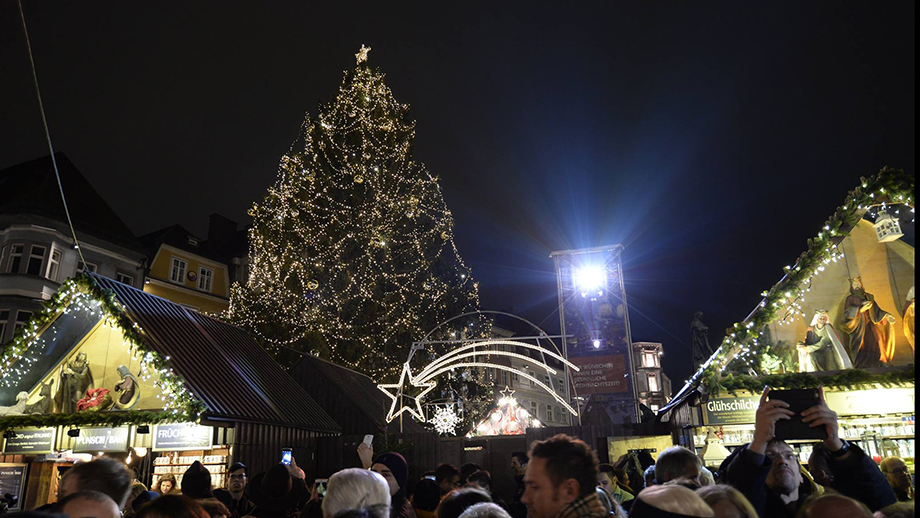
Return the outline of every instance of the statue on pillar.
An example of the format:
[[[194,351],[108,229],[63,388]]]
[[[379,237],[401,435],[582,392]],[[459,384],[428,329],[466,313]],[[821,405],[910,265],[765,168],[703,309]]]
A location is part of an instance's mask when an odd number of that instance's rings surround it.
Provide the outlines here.
[[[701,364],[705,362],[708,358],[712,356],[713,351],[709,343],[708,334],[708,327],[701,320],[704,312],[696,310],[691,325],[692,361],[694,369],[698,369]]]

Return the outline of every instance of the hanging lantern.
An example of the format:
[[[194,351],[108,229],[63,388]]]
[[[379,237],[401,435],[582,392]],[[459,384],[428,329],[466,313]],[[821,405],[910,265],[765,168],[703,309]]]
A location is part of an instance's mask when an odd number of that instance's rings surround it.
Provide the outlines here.
[[[903,236],[898,220],[890,215],[884,210],[879,212],[874,227],[877,234],[878,240],[881,243],[891,242],[895,241]]]

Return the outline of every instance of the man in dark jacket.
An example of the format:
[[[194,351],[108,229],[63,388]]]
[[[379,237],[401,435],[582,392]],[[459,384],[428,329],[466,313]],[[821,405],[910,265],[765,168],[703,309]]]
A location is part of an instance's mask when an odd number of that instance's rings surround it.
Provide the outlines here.
[[[768,401],[769,386],[762,395],[757,414],[753,442],[734,451],[722,464],[723,480],[743,493],[753,505],[761,518],[793,518],[803,502],[815,491],[809,480],[803,480],[797,455],[785,442],[774,438],[775,423],[781,419],[791,419],[794,415],[787,403],[774,399]],[[829,454],[829,467],[833,473],[832,489],[866,504],[873,512],[895,502],[895,497],[878,467],[861,449],[842,440],[838,436],[837,415],[827,406],[822,388],[820,392],[820,403],[802,412],[802,421],[813,427],[823,426],[828,434],[823,443]]]

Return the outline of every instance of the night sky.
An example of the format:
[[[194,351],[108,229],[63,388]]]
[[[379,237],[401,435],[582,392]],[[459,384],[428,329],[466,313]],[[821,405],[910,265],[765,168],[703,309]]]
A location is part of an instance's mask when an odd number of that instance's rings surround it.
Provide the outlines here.
[[[662,341],[665,347],[664,366],[677,388],[689,374],[689,324],[695,309],[703,310],[715,344],[725,327],[744,318],[759,301],[759,293],[773,285],[856,183],[887,165],[915,173],[914,2],[578,2],[573,8],[532,2],[449,3],[445,2],[76,2],[23,0],[38,76],[56,150],[64,151],[138,236],[177,222],[205,238],[208,214],[218,212],[245,224],[247,208],[274,182],[279,158],[294,140],[306,110],[315,115],[319,102],[331,102],[360,45],[370,45],[369,62],[386,72],[388,85],[417,121],[416,157],[441,179],[444,194],[455,218],[457,247],[480,283],[483,308],[511,310],[558,332],[552,250],[622,243],[633,340]],[[16,1],[0,0],[0,169],[48,154]]]

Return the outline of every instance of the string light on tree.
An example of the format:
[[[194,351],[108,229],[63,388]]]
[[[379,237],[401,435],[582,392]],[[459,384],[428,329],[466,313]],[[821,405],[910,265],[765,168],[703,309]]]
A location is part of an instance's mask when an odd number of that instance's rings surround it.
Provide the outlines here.
[[[281,158],[276,181],[264,198],[249,209],[254,222],[250,230],[249,275],[247,283],[233,285],[227,319],[250,332],[282,366],[290,366],[304,354],[315,354],[383,381],[396,380],[411,342],[446,317],[479,309],[478,284],[460,257],[453,240],[453,217],[444,200],[438,180],[412,154],[416,130],[406,105],[398,103],[384,81],[384,75],[367,64],[369,47],[363,46],[356,55],[357,67],[347,71],[334,102],[320,107],[315,118],[307,116],[290,151]]]

